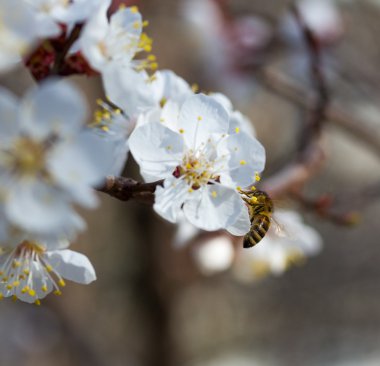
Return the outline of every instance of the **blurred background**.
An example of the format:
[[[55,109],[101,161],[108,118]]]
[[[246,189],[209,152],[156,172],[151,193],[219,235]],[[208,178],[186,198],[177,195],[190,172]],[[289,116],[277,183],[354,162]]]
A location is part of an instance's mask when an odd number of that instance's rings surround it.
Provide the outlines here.
[[[38,307],[3,300],[0,305],[0,365],[35,366],[104,366],[292,366],[296,365],[371,366],[380,365],[380,199],[380,72],[380,2],[375,0],[327,1],[303,1],[303,8],[311,7],[310,26],[318,37],[332,110],[323,128],[322,143],[326,158],[317,173],[307,183],[305,191],[312,198],[327,194],[336,200],[338,215],[356,211],[360,216],[357,225],[339,225],[327,215],[307,209],[296,200],[284,199],[280,206],[292,208],[303,214],[307,223],[319,232],[323,240],[323,250],[303,265],[291,268],[281,276],[270,276],[241,284],[229,269],[212,276],[203,276],[193,259],[191,247],[176,249],[172,243],[176,228],[155,215],[151,208],[134,202],[123,203],[104,195],[98,195],[102,203],[99,210],[84,213],[89,227],[72,248],[89,256],[97,271],[98,280],[86,288],[70,282],[61,297],[50,296]],[[289,12],[290,1],[268,0],[160,0],[140,0],[127,3],[137,5],[150,24],[147,31],[154,40],[154,50],[161,69],[170,69],[205,91],[220,91],[232,99],[234,106],[252,119],[259,139],[266,147],[268,163],[263,179],[275,173],[295,156],[309,92],[313,90],[308,71],[309,59],[302,37]],[[34,82],[24,69],[1,76],[1,83],[20,95]],[[76,77],[92,106],[102,93],[101,82],[96,78]],[[125,171],[126,176],[138,178],[137,166],[129,158]]]

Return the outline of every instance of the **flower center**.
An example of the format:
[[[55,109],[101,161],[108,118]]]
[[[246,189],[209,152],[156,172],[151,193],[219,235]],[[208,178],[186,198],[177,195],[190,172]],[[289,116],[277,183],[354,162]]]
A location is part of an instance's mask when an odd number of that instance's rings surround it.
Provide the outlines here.
[[[59,286],[65,286],[65,282],[56,270],[52,266],[47,259],[45,255],[46,251],[44,247],[36,242],[24,240],[14,249],[10,251],[3,248],[0,249],[0,257],[2,264],[0,267],[0,298],[11,296],[15,299],[22,297],[32,299],[37,305],[41,304],[39,298],[43,297],[42,294],[55,289],[54,293],[57,295],[62,295]]]
[[[6,151],[7,161],[10,166],[12,170],[23,176],[32,176],[43,173],[45,169],[46,155],[46,146],[39,142],[36,142],[30,139],[25,137],[20,137],[14,144],[11,150]]]
[[[208,159],[205,154],[199,153],[200,154],[195,154],[191,151],[184,156],[182,165],[177,167],[173,175],[178,178],[182,177],[192,189],[196,190],[203,186],[207,185],[209,183],[218,179],[218,177],[213,175],[214,167],[214,162]]]

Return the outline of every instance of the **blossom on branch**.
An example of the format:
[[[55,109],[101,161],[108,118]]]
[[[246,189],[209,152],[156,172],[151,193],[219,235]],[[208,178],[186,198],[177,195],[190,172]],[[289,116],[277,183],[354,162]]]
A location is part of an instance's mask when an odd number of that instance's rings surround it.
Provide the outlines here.
[[[0,246],[0,298],[13,296],[11,297],[30,303],[40,304],[40,300],[53,291],[57,295],[61,295],[61,288],[65,286],[65,279],[82,284],[88,284],[92,282],[96,279],[95,271],[93,267],[86,256],[71,250],[67,249],[69,244],[66,240],[62,240],[55,242],[49,242],[37,240],[24,239],[14,246]]]
[[[86,129],[83,123],[86,116],[86,107],[83,97],[75,87],[68,82],[60,82],[55,80],[46,82],[30,90],[21,101],[5,90],[0,90],[0,162],[1,202],[6,216],[12,224],[33,233],[55,237],[62,235],[71,237],[74,231],[84,229],[84,222],[71,206],[75,203],[88,207],[95,207],[97,200],[92,187],[101,181],[108,172],[112,155],[110,148]]]
[[[189,97],[179,109],[179,113],[172,113],[169,120],[164,125],[158,121],[147,123],[135,129],[129,140],[131,152],[140,166],[140,170],[145,180],[150,182],[164,178],[164,187],[157,187],[154,209],[163,217],[173,223],[178,222],[182,211],[188,221],[200,228],[210,231],[226,228],[236,235],[243,235],[249,230],[250,224],[247,208],[238,192],[238,187],[245,187],[255,182],[256,175],[263,170],[265,162],[265,150],[257,140],[242,132],[229,135],[229,115],[223,106],[211,97],[200,94]]]

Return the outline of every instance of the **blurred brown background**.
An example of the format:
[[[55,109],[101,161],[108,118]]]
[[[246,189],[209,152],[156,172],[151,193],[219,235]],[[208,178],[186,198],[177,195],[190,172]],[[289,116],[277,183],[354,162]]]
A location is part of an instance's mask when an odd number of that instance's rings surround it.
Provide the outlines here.
[[[292,366],[296,365],[371,366],[380,365],[380,228],[379,224],[380,202],[375,200],[358,208],[362,214],[361,223],[353,228],[339,227],[308,212],[307,221],[320,232],[324,240],[324,249],[318,257],[310,259],[304,267],[291,269],[281,277],[272,277],[247,285],[240,284],[228,273],[210,277],[202,277],[192,262],[188,250],[177,251],[170,246],[174,228],[156,216],[151,209],[133,202],[123,203],[101,195],[102,206],[97,211],[84,213],[88,223],[88,229],[72,247],[88,255],[97,270],[98,282],[86,287],[70,283],[65,289],[62,297],[49,296],[39,308],[19,302],[3,301],[0,305],[0,365],[35,366],[217,366]],[[268,153],[268,172],[274,172],[294,151],[301,111],[299,107],[259,85],[249,71],[236,83],[222,83],[223,74],[213,74],[202,50],[202,37],[184,19],[183,2],[178,0],[142,0],[136,2],[145,18],[151,22],[147,32],[154,38],[154,50],[161,68],[172,69],[191,83],[197,82],[203,90],[219,90],[234,99],[235,106],[251,118]],[[337,1],[345,26],[343,39],[327,50],[333,76],[329,81],[333,101],[350,114],[364,121],[380,145],[380,44],[378,40],[380,29],[380,6],[374,0]],[[380,180],[379,148],[328,122],[325,129],[324,140],[328,156],[325,166],[307,188],[312,193],[342,194],[346,192],[357,192],[368,184]],[[268,21],[275,32],[290,2],[274,0],[236,0],[227,2],[234,16],[258,14]],[[303,82],[307,77],[294,71],[292,57],[297,52],[285,43],[278,42],[273,45],[272,56],[265,62]],[[20,94],[33,82],[27,74],[19,71],[2,77],[2,83]],[[92,103],[102,93],[99,80],[78,79]],[[128,176],[137,177],[137,169],[130,159],[126,169]],[[356,201],[351,201],[349,193],[343,207],[356,208]]]

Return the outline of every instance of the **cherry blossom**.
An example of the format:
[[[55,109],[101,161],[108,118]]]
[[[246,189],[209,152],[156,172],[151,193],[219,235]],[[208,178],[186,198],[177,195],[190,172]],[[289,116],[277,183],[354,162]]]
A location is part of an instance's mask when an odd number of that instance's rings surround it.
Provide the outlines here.
[[[239,195],[237,188],[247,186],[253,183],[258,172],[263,171],[265,160],[265,150],[257,140],[242,132],[229,135],[229,115],[223,106],[211,97],[200,94],[192,96],[185,101],[177,114],[173,114],[169,124],[165,125],[157,121],[145,124],[135,129],[129,140],[131,152],[140,166],[141,175],[148,181],[164,179],[164,186],[157,188],[154,208],[161,216],[174,223],[179,221],[179,213],[183,212],[187,220],[198,227],[209,231],[226,228],[236,235],[247,233],[250,225],[247,209]]]
[[[57,295],[61,295],[61,288],[65,286],[65,279],[82,284],[88,284],[96,279],[95,271],[93,267],[86,256],[68,249],[68,242],[64,240],[53,242],[46,242],[28,239],[24,239],[15,246],[0,246],[0,298],[13,296],[11,297],[30,303],[40,304],[40,300],[53,291]]]
[[[97,202],[93,187],[107,174],[112,156],[111,149],[87,131],[83,123],[86,116],[86,105],[80,92],[69,82],[49,81],[30,90],[21,101],[5,90],[0,90],[0,113],[2,117],[0,123],[0,169],[1,195],[5,214],[14,225],[38,234],[55,235],[72,233],[73,228],[80,230],[84,228],[84,222],[74,210],[71,204],[76,203],[88,207],[94,207]]]

